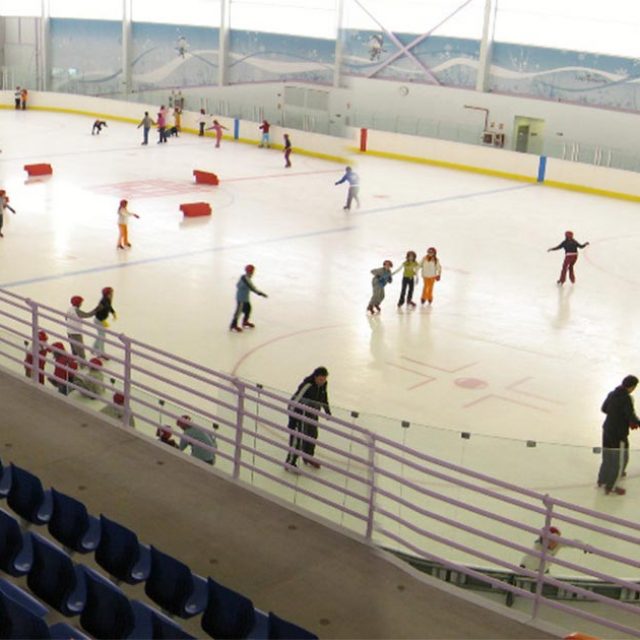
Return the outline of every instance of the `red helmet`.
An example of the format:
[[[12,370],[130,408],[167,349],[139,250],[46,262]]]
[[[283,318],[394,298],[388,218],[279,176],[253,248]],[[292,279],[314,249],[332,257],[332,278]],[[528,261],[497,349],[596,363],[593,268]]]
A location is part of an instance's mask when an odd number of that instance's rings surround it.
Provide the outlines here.
[[[102,294],[103,296],[107,296],[113,293],[113,288],[111,287],[104,287],[102,290]]]
[[[249,264],[245,266],[245,272],[248,274],[253,274],[255,270],[255,266],[251,264]]]
[[[102,360],[96,357],[90,359],[89,364],[94,365],[94,367],[101,367],[104,365],[103,364]]]
[[[64,344],[61,342],[55,342],[53,343],[52,343],[51,347],[60,351],[64,351]]]
[[[118,405],[124,405],[125,397],[122,393],[118,392],[115,392],[113,396],[113,402]]]
[[[549,532],[556,535],[561,535],[561,534],[560,530],[556,527],[553,527],[553,526],[549,528]]]
[[[128,201],[124,199],[122,199],[119,206],[122,207],[126,207],[128,203]]]
[[[70,300],[71,304],[76,307],[80,306],[84,300],[81,296],[75,295]]]
[[[571,231],[565,231],[565,237],[568,239],[573,239],[574,235],[575,234]]]
[[[45,342],[48,340],[48,336],[45,331],[41,330],[38,333],[38,337],[39,341],[44,342]]]

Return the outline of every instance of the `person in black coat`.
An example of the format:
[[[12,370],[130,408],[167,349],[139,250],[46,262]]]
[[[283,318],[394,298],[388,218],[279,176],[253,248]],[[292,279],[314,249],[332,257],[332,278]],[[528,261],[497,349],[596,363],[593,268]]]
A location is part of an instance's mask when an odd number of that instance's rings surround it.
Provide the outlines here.
[[[603,424],[602,461],[598,477],[598,487],[604,487],[606,495],[623,495],[627,492],[623,488],[616,486],[620,477],[626,475],[625,471],[629,458],[629,444],[628,437],[630,429],[637,429],[640,425],[640,418],[636,415],[631,394],[635,389],[639,381],[636,376],[628,375],[623,380],[620,386],[609,393],[604,402],[601,409],[607,416]]]
[[[565,255],[559,279],[556,284],[563,285],[568,271],[571,283],[575,283],[574,266],[578,258],[578,249],[583,249],[591,243],[587,242],[582,244],[575,240],[574,235],[572,231],[565,231],[565,240],[556,246],[548,249],[548,252],[564,249]]]
[[[297,467],[297,461],[301,450],[304,463],[319,470],[320,464],[314,460],[315,446],[318,435],[318,414],[291,405],[288,409],[297,415],[289,417],[288,428],[290,432],[289,444],[290,450],[287,456],[285,467],[286,471],[295,471]],[[331,416],[328,397],[327,386],[328,371],[325,367],[321,366],[315,369],[312,374],[304,378],[291,398],[293,402],[308,406],[318,411],[323,410]],[[306,440],[300,437],[299,433],[309,436],[313,440]]]

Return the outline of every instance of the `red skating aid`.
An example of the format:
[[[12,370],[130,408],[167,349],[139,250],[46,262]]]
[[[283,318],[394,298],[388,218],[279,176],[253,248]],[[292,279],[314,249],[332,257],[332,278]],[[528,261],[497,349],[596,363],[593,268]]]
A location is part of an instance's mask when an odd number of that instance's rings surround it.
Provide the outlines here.
[[[52,168],[50,164],[46,163],[39,163],[37,164],[32,164],[24,165],[24,169],[28,174],[30,176],[48,175],[52,174]]]
[[[212,211],[210,204],[205,202],[197,202],[195,203],[189,203],[181,204],[179,208],[183,213],[185,217],[194,217],[211,215]]]
[[[219,180],[216,174],[199,170],[193,170],[193,174],[195,177],[195,182],[198,184],[206,184],[217,185],[219,184]]]

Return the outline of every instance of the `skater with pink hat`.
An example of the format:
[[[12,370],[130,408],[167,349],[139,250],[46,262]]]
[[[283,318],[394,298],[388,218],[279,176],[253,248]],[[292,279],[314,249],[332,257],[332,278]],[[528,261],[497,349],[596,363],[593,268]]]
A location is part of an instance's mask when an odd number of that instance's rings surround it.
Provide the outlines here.
[[[565,257],[563,262],[560,276],[557,284],[561,285],[564,284],[568,272],[570,281],[575,284],[574,266],[578,258],[578,248],[583,249],[591,243],[588,242],[581,244],[574,239],[574,233],[571,231],[566,231],[564,240],[556,246],[548,249],[548,252],[564,249],[565,253]]]

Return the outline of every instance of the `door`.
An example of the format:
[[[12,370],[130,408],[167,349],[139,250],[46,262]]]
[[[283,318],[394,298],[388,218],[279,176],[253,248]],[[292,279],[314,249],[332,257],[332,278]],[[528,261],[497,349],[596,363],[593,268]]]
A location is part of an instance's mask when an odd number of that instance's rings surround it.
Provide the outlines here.
[[[528,150],[530,127],[529,125],[520,125],[517,127],[516,144],[516,151],[519,152],[526,153]]]

